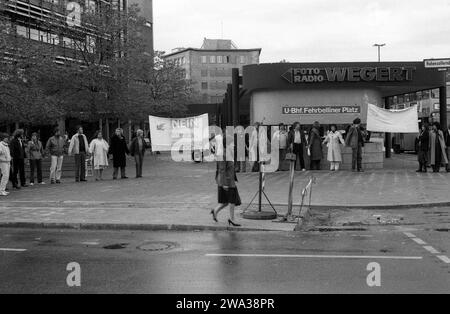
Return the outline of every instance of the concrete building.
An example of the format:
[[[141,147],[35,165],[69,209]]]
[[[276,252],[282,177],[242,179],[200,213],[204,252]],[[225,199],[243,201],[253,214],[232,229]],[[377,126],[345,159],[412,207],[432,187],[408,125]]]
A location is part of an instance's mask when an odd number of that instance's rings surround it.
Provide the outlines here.
[[[245,49],[239,49],[231,40],[217,39],[207,39],[205,38],[201,48],[176,48],[170,53],[164,56],[168,60],[172,60],[185,69],[186,73],[186,78],[192,81],[194,90],[201,96],[201,102],[204,104],[217,104],[222,103],[228,84],[231,84],[231,78],[232,68],[239,68],[241,73],[243,66],[254,64],[259,64],[261,48]]]
[[[144,17],[146,20],[145,26],[142,30],[142,37],[146,46],[146,51],[153,55],[154,49],[154,38],[153,31],[154,33],[153,22],[153,0],[128,0],[128,6],[134,5],[138,5],[140,9],[140,15]]]

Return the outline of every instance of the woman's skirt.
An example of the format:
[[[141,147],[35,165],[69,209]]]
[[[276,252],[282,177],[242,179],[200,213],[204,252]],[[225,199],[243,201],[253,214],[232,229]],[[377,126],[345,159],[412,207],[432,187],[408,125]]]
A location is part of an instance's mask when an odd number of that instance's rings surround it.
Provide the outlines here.
[[[222,187],[218,186],[218,203],[221,204],[233,204],[236,206],[240,206],[241,204],[241,200],[238,191],[236,187],[232,188],[228,188],[228,190],[226,190]]]

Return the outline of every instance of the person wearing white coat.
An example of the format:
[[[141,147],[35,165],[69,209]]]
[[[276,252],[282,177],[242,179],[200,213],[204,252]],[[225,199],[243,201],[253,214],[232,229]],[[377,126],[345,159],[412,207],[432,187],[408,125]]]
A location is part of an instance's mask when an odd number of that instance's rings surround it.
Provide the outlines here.
[[[323,144],[327,144],[328,150],[328,156],[327,158],[330,163],[330,171],[338,171],[340,167],[340,164],[342,161],[341,147],[340,144],[345,145],[345,142],[341,134],[337,129],[337,125],[331,125],[330,130],[327,135],[323,143]]]
[[[90,143],[89,150],[92,155],[93,159],[93,163],[95,174],[95,181],[103,180],[102,175],[103,175],[103,171],[108,165],[108,157],[109,145],[103,138],[101,131],[97,131],[96,135],[93,141]]]

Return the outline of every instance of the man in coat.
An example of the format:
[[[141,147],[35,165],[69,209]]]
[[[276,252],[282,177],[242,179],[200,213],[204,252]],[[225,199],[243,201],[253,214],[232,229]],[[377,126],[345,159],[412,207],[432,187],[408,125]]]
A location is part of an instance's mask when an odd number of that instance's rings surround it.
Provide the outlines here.
[[[113,166],[114,170],[113,175],[113,180],[116,180],[118,175],[119,169],[120,167],[121,177],[123,179],[129,179],[126,175],[126,155],[130,154],[125,138],[123,135],[123,131],[121,128],[117,128],[110,142],[110,147],[109,154],[112,154],[113,158]]]
[[[433,169],[433,172],[439,172],[442,163],[448,166],[448,158],[447,158],[445,142],[444,135],[438,122],[434,122],[432,127],[432,131],[430,134],[430,150],[431,154],[430,163]]]
[[[429,151],[430,143],[430,135],[427,124],[423,124],[421,130],[419,134],[418,143],[418,152],[419,170],[416,171],[418,172],[427,172],[427,167]]]
[[[444,135],[445,140],[445,144],[447,148],[447,160],[448,158],[450,162],[450,124],[448,128],[445,132]],[[447,172],[450,172],[450,163],[448,163],[447,166]]]
[[[314,123],[309,135],[308,140],[308,146],[310,153],[310,169],[313,170],[320,170],[320,166],[323,155],[322,141],[320,133],[320,123],[316,121]]]
[[[136,178],[142,178],[143,159],[145,154],[146,147],[145,146],[145,142],[143,136],[143,131],[139,128],[136,133],[136,137],[133,140],[130,145],[130,150],[129,148],[130,155],[134,157],[136,165]]]
[[[13,174],[12,178],[13,188],[20,189],[19,183],[17,177],[18,173],[20,177],[20,183],[22,187],[27,187],[26,183],[25,172],[25,160],[26,156],[25,149],[26,149],[25,142],[23,138],[24,131],[21,129],[19,129],[14,132],[13,138],[10,144],[10,149],[12,160],[13,170]]]
[[[304,133],[301,129],[300,122],[295,122],[292,128],[288,134],[288,141],[287,139],[289,150],[296,155],[296,159],[294,169],[298,169],[298,164],[300,164],[300,170],[306,171],[304,157],[304,150],[307,145],[306,138]]]
[[[77,132],[71,139],[68,152],[68,155],[71,156],[73,155],[75,159],[75,182],[83,182],[87,181],[85,177],[86,169],[85,165],[86,161],[86,157],[89,153],[89,145],[86,137],[83,133],[83,128],[80,126],[77,127]]]
[[[364,132],[361,126],[361,120],[358,118],[353,121],[353,125],[350,128],[346,137],[345,141],[346,145],[352,148],[352,172],[358,171],[359,172],[363,172],[362,165],[362,149],[364,146]]]

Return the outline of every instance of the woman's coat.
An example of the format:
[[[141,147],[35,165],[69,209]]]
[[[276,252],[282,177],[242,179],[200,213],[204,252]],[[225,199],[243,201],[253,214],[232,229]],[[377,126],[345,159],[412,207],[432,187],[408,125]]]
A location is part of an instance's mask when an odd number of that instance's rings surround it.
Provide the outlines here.
[[[436,162],[436,136],[439,136],[439,142],[441,146],[442,158],[442,163],[447,164],[448,164],[448,160],[446,152],[446,148],[443,131],[439,130],[436,134],[433,130],[430,134],[430,164],[435,166]]]
[[[98,170],[102,167],[104,167],[108,166],[108,154],[109,146],[107,142],[103,139],[102,140],[96,139],[94,139],[91,143],[89,149],[90,153],[93,155],[94,163],[94,169]]]
[[[341,144],[345,146],[345,142],[340,132],[336,131],[337,132],[329,132],[323,144],[327,144],[328,150],[327,160],[331,162],[342,162]]]

